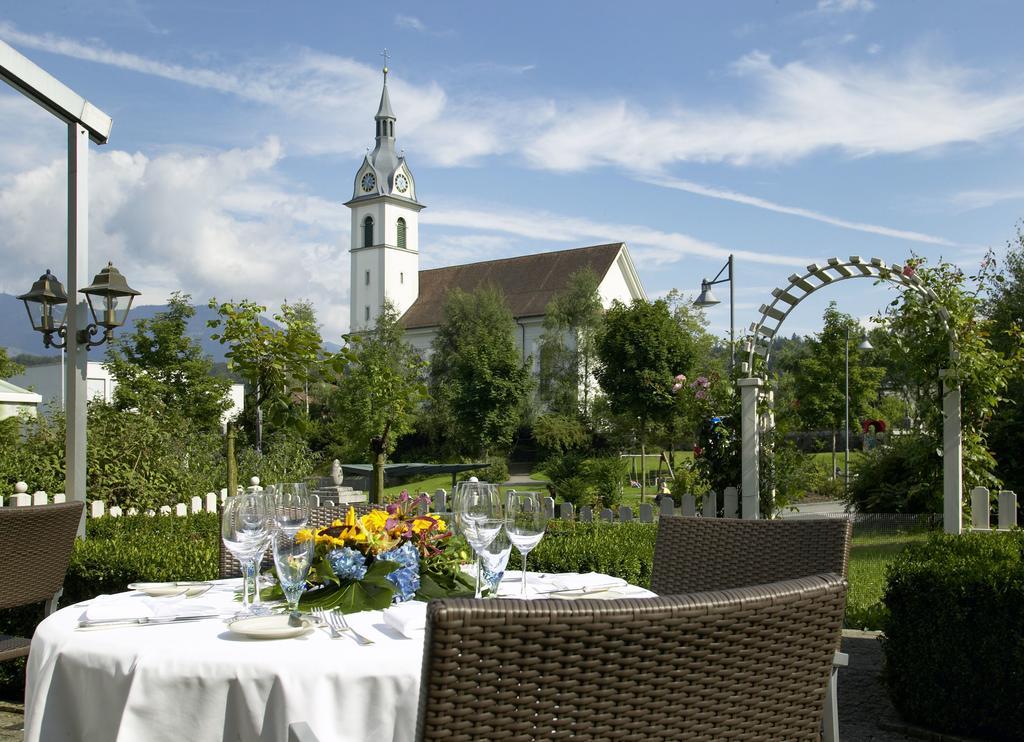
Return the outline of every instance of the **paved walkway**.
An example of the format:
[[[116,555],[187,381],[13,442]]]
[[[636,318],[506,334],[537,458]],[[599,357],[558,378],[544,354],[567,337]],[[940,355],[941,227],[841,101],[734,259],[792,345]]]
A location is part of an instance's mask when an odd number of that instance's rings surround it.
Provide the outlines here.
[[[16,704],[0,701],[0,742],[20,742],[24,739],[23,731],[23,710],[21,706]]]

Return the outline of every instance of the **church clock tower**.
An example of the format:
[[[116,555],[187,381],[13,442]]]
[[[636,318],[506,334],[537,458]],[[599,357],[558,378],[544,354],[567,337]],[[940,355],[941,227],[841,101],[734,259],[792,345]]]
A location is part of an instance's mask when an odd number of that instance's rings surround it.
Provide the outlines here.
[[[387,298],[401,315],[416,301],[419,288],[418,213],[425,206],[417,201],[415,182],[404,157],[395,153],[395,116],[391,108],[387,84],[388,69],[385,65],[383,89],[376,118],[376,147],[364,159],[355,176],[353,196],[345,205],[351,209],[351,302],[350,333],[372,329]]]

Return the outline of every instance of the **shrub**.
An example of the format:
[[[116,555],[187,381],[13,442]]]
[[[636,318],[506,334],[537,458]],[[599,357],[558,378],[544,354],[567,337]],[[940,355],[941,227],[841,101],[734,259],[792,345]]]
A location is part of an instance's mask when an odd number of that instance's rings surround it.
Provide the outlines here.
[[[649,586],[657,526],[649,523],[583,523],[554,521],[549,524],[546,535],[530,554],[528,566],[531,571],[554,572],[599,572],[622,578],[635,585]],[[518,553],[514,548],[508,569],[519,569],[521,564]]]
[[[917,513],[942,512],[942,499],[941,460],[930,437],[917,434],[909,434],[893,438],[889,445],[874,450],[853,466],[856,477],[850,484],[848,503],[860,512],[883,513]]]
[[[623,459],[617,456],[592,459],[586,462],[585,473],[592,486],[594,504],[602,507],[613,508],[619,505],[622,499],[622,490],[626,474],[626,465]]]
[[[894,705],[906,719],[949,733],[1010,739],[1024,739],[1024,643],[1024,626],[1019,618],[1024,614],[1024,531],[1005,533],[980,533],[958,536],[934,535],[924,544],[909,547],[890,564],[884,600],[888,613],[883,644],[885,658],[884,675]]]

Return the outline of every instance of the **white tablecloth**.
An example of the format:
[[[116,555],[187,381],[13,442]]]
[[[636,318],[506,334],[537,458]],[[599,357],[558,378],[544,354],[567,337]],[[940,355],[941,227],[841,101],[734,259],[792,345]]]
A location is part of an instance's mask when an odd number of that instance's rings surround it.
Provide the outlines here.
[[[92,742],[177,742],[287,740],[287,727],[292,722],[306,721],[322,741],[380,742],[413,740],[424,642],[422,633],[409,639],[385,624],[382,611],[370,611],[348,616],[351,626],[376,642],[371,646],[359,646],[348,638],[331,639],[323,629],[288,640],[258,641],[235,636],[221,619],[158,625],[77,630],[84,608],[80,605],[59,610],[41,623],[33,637],[27,676],[24,735],[27,742],[73,741]],[[221,585],[196,600],[234,611],[233,586]],[[649,591],[630,586],[605,593],[602,597],[651,596]],[[502,592],[518,590],[518,573],[512,573]]]

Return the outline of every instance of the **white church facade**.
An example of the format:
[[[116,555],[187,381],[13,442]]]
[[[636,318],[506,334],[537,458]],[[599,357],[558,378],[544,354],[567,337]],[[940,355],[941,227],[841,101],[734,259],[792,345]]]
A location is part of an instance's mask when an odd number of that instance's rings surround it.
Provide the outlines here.
[[[375,119],[376,143],[374,150],[367,154],[356,173],[352,198],[344,204],[351,209],[351,246],[350,333],[372,329],[387,299],[397,308],[409,342],[427,358],[442,317],[447,291],[457,288],[469,293],[483,286],[496,286],[503,291],[517,325],[517,343],[524,359],[531,355],[535,358],[547,306],[551,299],[566,288],[568,278],[581,269],[590,269],[599,279],[598,291],[605,308],[616,300],[627,303],[635,299],[647,299],[625,243],[615,243],[549,252],[420,271],[418,217],[425,204],[419,201],[414,178],[404,156],[395,152],[395,116],[391,107],[385,66],[383,90]]]

